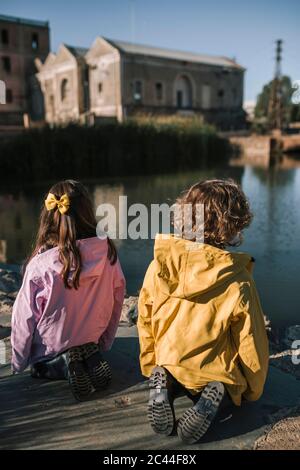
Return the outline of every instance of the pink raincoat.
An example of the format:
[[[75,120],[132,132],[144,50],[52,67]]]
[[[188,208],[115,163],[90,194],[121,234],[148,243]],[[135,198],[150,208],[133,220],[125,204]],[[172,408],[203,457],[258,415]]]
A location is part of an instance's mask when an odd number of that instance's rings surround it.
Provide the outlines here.
[[[94,237],[86,239],[79,240],[78,245],[81,252],[83,266],[80,277],[80,285],[78,290],[65,288],[60,274],[62,267],[58,257],[58,249],[54,248],[37,255],[31,260],[27,266],[22,285],[13,308],[11,341],[12,345],[12,369],[16,372],[21,372],[29,365],[45,359],[50,359],[69,348],[89,342],[100,342],[103,351],[110,349],[114,339],[120,318],[126,283],[118,260],[113,266],[107,256],[108,242]]]

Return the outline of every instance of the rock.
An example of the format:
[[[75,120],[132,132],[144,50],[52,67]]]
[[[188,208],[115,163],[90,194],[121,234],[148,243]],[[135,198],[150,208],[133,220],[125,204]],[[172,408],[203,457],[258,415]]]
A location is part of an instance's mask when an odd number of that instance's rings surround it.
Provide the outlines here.
[[[271,322],[268,318],[268,317],[264,315],[264,320],[265,326],[267,331],[271,331]]]
[[[264,436],[258,439],[255,444],[254,447],[255,450],[300,450],[300,416],[294,416],[279,421],[269,429],[265,432]]]
[[[272,326],[271,322],[268,318],[268,317],[264,315],[264,321],[269,343],[270,354],[274,354],[278,352],[282,351],[283,348],[280,345],[280,343],[279,332],[275,330]]]
[[[0,291],[0,315],[8,315],[12,313],[12,309],[16,293],[12,294],[14,295],[9,294],[9,295],[5,293]]]
[[[136,296],[130,296],[124,299],[124,300],[121,317],[120,321],[123,322],[130,323],[128,324],[132,325],[136,324],[138,315],[138,311],[137,307],[138,301],[138,297]]]
[[[300,379],[300,348],[298,349],[292,349],[286,350],[270,355],[270,364],[278,368],[283,371],[294,375],[295,377]]]
[[[11,306],[13,304],[14,300],[14,298],[12,296],[0,291],[0,302],[2,302],[4,304]]]
[[[286,328],[283,338],[280,342],[276,344],[270,343],[270,348],[271,352],[270,359],[270,364],[278,368],[283,371],[291,374],[300,380],[300,325],[293,325]],[[298,341],[298,343],[294,342]]]
[[[11,328],[9,327],[0,325],[0,340],[2,340],[6,338],[10,337],[11,333]]]
[[[120,408],[122,408],[130,406],[131,402],[131,398],[128,396],[123,396],[116,398],[114,401],[115,407]]]
[[[283,340],[283,343],[289,348],[293,348],[293,343],[298,340],[298,344],[294,346],[300,348],[300,325],[294,325],[287,328],[286,328]]]
[[[2,292],[8,294],[12,293],[16,291],[20,288],[22,279],[21,275],[18,272],[9,270],[3,269],[0,268],[0,292]]]

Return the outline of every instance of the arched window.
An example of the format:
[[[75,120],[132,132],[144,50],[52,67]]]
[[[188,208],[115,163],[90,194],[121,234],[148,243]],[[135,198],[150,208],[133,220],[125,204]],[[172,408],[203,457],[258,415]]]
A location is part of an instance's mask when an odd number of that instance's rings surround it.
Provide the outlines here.
[[[135,103],[141,103],[142,101],[142,96],[143,92],[142,81],[140,80],[135,80],[133,86],[133,98]]]
[[[3,45],[7,45],[9,42],[9,33],[7,29],[2,29],[1,32],[1,41]]]
[[[156,100],[160,102],[161,100],[162,102],[163,94],[163,84],[160,82],[156,82],[155,84],[155,88]]]
[[[61,101],[64,102],[68,98],[69,90],[69,83],[67,79],[66,78],[62,80],[61,85]]]
[[[175,94],[176,104],[177,108],[191,108],[192,106],[192,85],[190,80],[186,75],[185,77],[184,75],[177,78],[175,84]]]
[[[37,50],[39,47],[39,37],[37,33],[33,33],[32,35],[32,39],[31,43],[32,49]]]

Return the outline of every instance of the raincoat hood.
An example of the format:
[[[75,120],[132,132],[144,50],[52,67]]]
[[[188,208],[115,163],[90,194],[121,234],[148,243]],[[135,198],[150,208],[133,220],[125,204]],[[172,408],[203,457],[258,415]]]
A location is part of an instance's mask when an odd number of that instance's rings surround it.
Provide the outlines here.
[[[158,275],[159,289],[161,292],[170,296],[185,299],[190,299],[205,293],[232,279],[232,282],[240,272],[246,268],[250,271],[252,263],[251,256],[245,253],[232,253],[217,248],[207,244],[198,243],[187,240],[171,235],[165,236],[160,234],[156,238],[154,250],[154,258],[157,263],[159,271]]]
[[[77,245],[81,253],[82,265],[80,276],[80,283],[90,282],[90,279],[95,277],[99,278],[103,276],[104,269],[107,263],[107,244],[106,240],[102,241],[95,237],[77,240]],[[45,266],[60,275],[62,268],[58,253],[58,248],[55,247],[44,252],[40,253],[37,257],[32,260],[32,264],[46,265]],[[73,271],[71,266],[70,275],[70,279]]]

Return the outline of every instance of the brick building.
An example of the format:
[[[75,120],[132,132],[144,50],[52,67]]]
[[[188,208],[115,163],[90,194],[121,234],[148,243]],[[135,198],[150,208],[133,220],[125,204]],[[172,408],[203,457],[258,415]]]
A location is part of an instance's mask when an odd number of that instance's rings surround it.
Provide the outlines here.
[[[6,104],[0,104],[0,125],[14,124],[19,125],[23,125],[23,115],[26,113],[30,115],[32,119],[41,119],[43,116],[43,101],[39,85],[35,76],[36,70],[35,63],[35,59],[45,60],[49,52],[50,43],[49,36],[49,27],[48,22],[37,21],[1,15],[0,16],[0,79],[5,83],[6,93]]]

